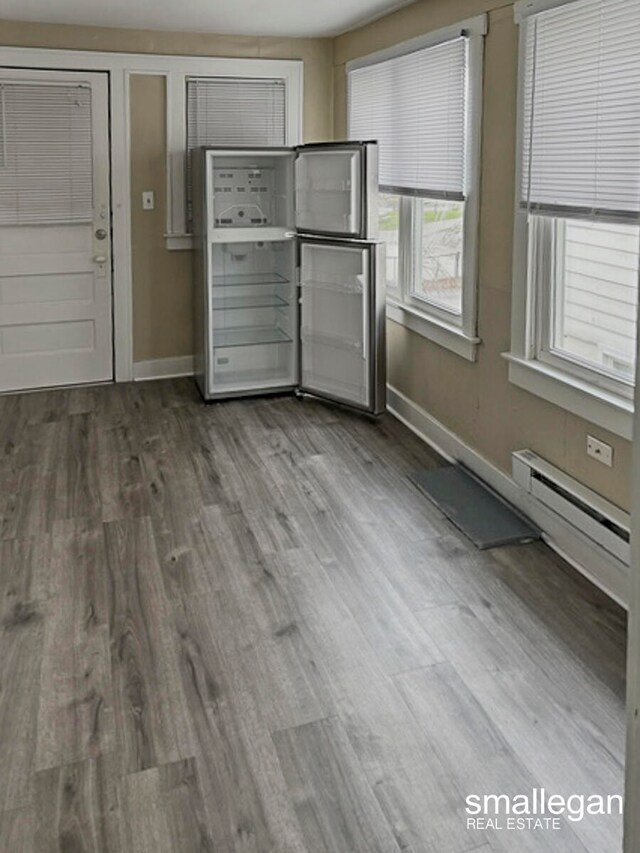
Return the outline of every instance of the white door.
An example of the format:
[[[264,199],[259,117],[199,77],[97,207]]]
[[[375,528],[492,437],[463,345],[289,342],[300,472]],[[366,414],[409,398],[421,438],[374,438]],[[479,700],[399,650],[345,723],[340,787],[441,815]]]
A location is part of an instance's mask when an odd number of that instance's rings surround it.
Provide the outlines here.
[[[300,261],[300,385],[302,390],[368,410],[372,402],[372,371],[371,344],[372,334],[371,287],[371,244],[361,242],[339,243],[301,240]]]
[[[109,380],[113,378],[111,255],[109,172],[108,85],[106,73],[46,72],[0,69],[0,391],[15,390]]]

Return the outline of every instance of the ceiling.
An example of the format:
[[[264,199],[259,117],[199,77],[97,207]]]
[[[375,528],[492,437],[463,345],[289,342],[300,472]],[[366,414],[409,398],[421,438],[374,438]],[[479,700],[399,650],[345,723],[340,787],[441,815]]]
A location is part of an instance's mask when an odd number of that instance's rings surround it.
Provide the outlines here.
[[[371,20],[408,3],[413,0],[180,0],[54,0],[0,0],[0,18],[37,22],[72,24],[179,31],[196,31],[246,35],[305,36],[309,37],[332,36]]]

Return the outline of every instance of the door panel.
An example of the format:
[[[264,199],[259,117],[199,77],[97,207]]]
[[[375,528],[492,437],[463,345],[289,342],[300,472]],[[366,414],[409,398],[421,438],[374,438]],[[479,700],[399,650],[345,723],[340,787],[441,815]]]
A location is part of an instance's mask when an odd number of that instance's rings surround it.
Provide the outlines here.
[[[46,72],[0,69],[0,93],[5,119],[0,132],[4,168],[0,170],[0,391],[14,390],[108,380],[113,379],[108,120],[108,90],[106,74],[75,72]]]
[[[362,162],[363,152],[360,146],[337,145],[299,148],[295,168],[296,200],[296,226],[301,231],[340,236],[361,236],[363,225],[363,200]]]
[[[301,387],[303,391],[338,400],[363,408],[369,408],[371,400],[370,272],[371,268],[370,246],[362,243],[342,244],[318,241],[302,241],[300,257],[300,333]]]

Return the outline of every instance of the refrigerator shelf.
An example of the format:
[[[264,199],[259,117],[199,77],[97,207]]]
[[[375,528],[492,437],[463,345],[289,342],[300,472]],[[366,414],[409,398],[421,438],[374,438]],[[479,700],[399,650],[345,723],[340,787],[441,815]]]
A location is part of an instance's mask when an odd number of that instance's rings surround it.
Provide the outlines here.
[[[289,284],[290,280],[280,274],[271,272],[273,273],[214,275],[211,278],[213,288],[226,287],[236,287],[252,285],[262,285]]]
[[[332,397],[348,401],[356,401],[359,405],[368,406],[368,394],[366,386],[339,378],[330,370],[325,376],[321,370],[303,369],[301,376],[302,387],[314,387]]]
[[[303,288],[326,290],[347,295],[355,295],[362,294],[363,290],[363,285],[362,281],[355,277],[353,279],[340,282],[328,280],[312,279],[301,281],[300,286]]]
[[[290,302],[281,297],[274,294],[267,294],[263,296],[259,295],[213,297],[212,302],[212,307],[214,311],[219,311],[268,308],[284,308],[289,306]]]
[[[295,379],[287,370],[276,365],[275,367],[259,368],[250,368],[243,370],[231,371],[228,375],[220,372],[216,375],[217,383],[223,396],[229,392],[234,393],[242,391],[251,391],[268,390],[274,388],[286,388],[295,386]]]
[[[301,194],[309,192],[332,193],[348,193],[351,189],[351,182],[347,181],[337,180],[333,181],[329,180],[321,181],[307,181],[295,189],[297,193]]]
[[[270,344],[291,343],[292,339],[287,333],[277,327],[238,327],[226,329],[213,328],[213,346],[214,350],[219,348],[249,346],[261,344]]]
[[[300,336],[302,341],[306,343],[346,350],[357,353],[364,353],[364,348],[363,341],[345,337],[319,333],[320,332],[311,332],[308,328],[302,327]]]
[[[254,242],[260,241],[264,243],[273,242],[281,242],[291,240],[295,235],[290,226],[280,225],[254,225],[249,227],[227,226],[223,228],[215,227],[210,230],[209,238],[213,244],[230,244]]]
[[[296,213],[296,220],[299,227],[308,226],[312,232],[318,228],[318,214],[314,211],[299,209]],[[333,212],[331,215],[332,222],[337,229],[349,233],[351,232],[351,215],[337,212]]]

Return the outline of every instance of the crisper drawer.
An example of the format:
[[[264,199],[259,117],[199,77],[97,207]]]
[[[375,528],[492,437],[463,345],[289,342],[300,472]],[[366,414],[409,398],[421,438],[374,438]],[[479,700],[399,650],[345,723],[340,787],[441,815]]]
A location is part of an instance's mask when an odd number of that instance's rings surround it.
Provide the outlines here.
[[[245,335],[240,345],[238,336],[233,337],[223,332],[216,334],[215,339],[220,345],[214,346],[212,351],[210,393],[214,395],[240,391],[257,391],[274,387],[288,387],[294,385],[295,351],[293,342],[277,331],[272,329],[259,335],[259,330],[254,330],[251,335]]]

